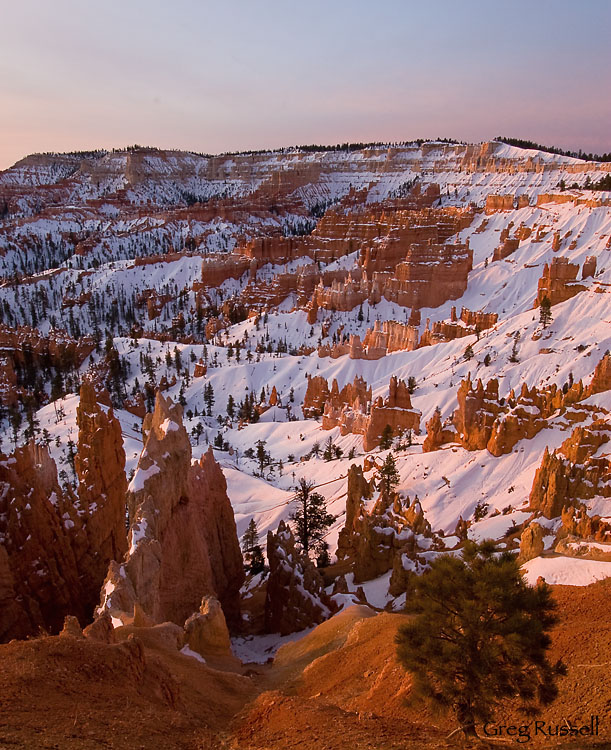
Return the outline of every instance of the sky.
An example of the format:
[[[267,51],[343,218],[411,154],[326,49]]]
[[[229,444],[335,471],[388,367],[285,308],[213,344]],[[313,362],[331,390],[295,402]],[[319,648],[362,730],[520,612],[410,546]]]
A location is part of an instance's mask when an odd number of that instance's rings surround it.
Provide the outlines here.
[[[611,2],[607,0],[514,0],[510,3],[497,0],[325,0],[105,0],[99,3],[85,0],[0,0],[0,170],[30,153],[120,147],[136,144],[211,153],[315,143],[391,141],[443,137],[478,143],[502,134],[586,152],[611,152]]]

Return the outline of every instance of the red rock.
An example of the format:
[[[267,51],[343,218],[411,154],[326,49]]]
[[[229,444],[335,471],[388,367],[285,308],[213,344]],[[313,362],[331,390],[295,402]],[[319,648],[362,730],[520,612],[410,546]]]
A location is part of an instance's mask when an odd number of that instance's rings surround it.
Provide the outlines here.
[[[441,413],[437,408],[431,418],[426,424],[427,435],[423,443],[423,452],[429,452],[437,450],[443,445],[456,439],[456,433],[453,427],[449,426],[444,426],[441,419]]]
[[[0,640],[23,637],[37,633],[39,629],[60,632],[67,614],[76,615],[81,622],[86,622],[89,615],[87,598],[79,572],[73,545],[74,535],[80,528],[80,521],[74,510],[74,497],[63,492],[59,485],[56,467],[45,448],[29,444],[16,450],[12,457],[0,456],[0,480],[5,488],[0,501],[0,601]]]
[[[541,464],[536,472],[529,498],[530,506],[533,510],[539,510],[548,518],[559,517],[565,508],[582,499],[589,499],[598,495],[611,498],[611,487],[608,481],[611,462],[605,457],[593,458],[599,447],[611,439],[611,427],[606,420],[597,420],[588,427],[578,426],[574,429],[570,437],[565,440],[559,450],[550,453],[546,447]]]
[[[542,554],[545,547],[543,539],[544,533],[544,528],[539,524],[535,522],[531,522],[522,533],[520,539],[520,549],[519,558],[521,563],[526,562]]]
[[[98,402],[94,387],[88,380],[84,380],[80,390],[80,401],[77,409],[78,447],[75,459],[75,469],[78,480],[79,511],[82,516],[87,542],[83,555],[77,562],[81,575],[87,579],[91,587],[90,600],[95,601],[110,561],[121,558],[127,550],[127,537],[125,525],[127,481],[125,475],[125,457],[120,423],[114,416],[112,408],[104,409]]]
[[[611,355],[607,352],[596,366],[591,382],[586,391],[587,395],[588,396],[606,391],[611,389]]]
[[[305,419],[322,415],[327,400],[330,395],[327,380],[321,376],[308,376],[308,382],[303,404],[302,409]]]
[[[374,488],[373,483],[366,480],[360,467],[352,465],[348,473],[348,482],[345,526],[339,533],[337,555],[339,561],[347,560],[351,563],[356,583],[376,578],[392,569],[398,556],[400,566],[403,554],[416,561],[419,550],[416,535],[431,536],[431,528],[416,497],[413,502],[393,492],[388,496],[381,494],[372,510],[368,512],[365,505],[373,496]],[[400,586],[399,578],[403,579],[398,570],[395,579],[395,587]]]
[[[537,297],[533,307],[539,306],[542,300],[547,297],[552,305],[566,301],[585,289],[583,285],[576,282],[579,265],[570,263],[567,257],[555,257],[550,265],[545,264],[542,276],[539,280]]]
[[[101,607],[125,622],[131,619],[136,604],[155,622],[171,621],[181,625],[199,606],[203,595],[215,595],[221,603],[228,623],[239,624],[239,590],[244,578],[242,558],[224,476],[210,449],[198,462],[191,463],[191,445],[182,421],[182,408],[165,399],[158,391],[154,414],[147,414],[143,424],[144,446],[135,475],[128,489],[127,498],[130,519],[129,550],[122,564],[111,564],[102,593]]]

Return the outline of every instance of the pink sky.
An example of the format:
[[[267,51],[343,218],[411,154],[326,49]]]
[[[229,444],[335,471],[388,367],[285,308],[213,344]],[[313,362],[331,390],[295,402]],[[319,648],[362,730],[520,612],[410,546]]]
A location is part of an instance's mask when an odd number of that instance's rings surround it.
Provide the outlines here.
[[[314,143],[405,140],[418,137],[450,137],[477,142],[502,134],[583,151],[611,152],[611,53],[606,34],[611,26],[611,3],[593,0],[581,7],[563,0],[516,1],[510,5],[468,0],[458,3],[442,0],[434,4],[385,0],[374,5],[358,0],[325,4],[320,0],[297,6],[272,0],[255,3],[237,0],[222,5],[183,0],[157,8],[143,0],[109,0],[102,5],[66,0],[24,0],[3,10],[0,32],[0,170],[32,152],[119,147],[135,143],[208,152]]]

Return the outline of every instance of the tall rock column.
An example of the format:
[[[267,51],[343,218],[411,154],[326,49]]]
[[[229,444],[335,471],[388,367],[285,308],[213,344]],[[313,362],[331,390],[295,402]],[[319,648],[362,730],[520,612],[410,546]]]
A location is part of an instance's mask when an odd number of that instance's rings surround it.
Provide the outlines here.
[[[239,623],[239,590],[244,579],[242,560],[232,508],[226,490],[225,480],[211,450],[192,466],[190,441],[182,421],[182,408],[158,392],[154,413],[146,415],[143,426],[144,448],[127,494],[130,523],[129,549],[122,564],[112,563],[102,593],[102,609],[108,609],[112,616],[124,622],[131,619],[135,604],[154,622],[171,621],[181,625],[199,606],[203,596],[210,595],[219,598],[230,626]]]
[[[112,407],[107,407],[98,402],[94,386],[87,380],[81,385],[79,406],[77,410],[78,448],[75,458],[75,469],[78,480],[79,513],[82,519],[86,538],[84,549],[77,549],[77,555],[81,555],[79,568],[87,568],[87,577],[92,590],[94,604],[97,599],[100,585],[104,579],[110,561],[120,559],[127,552],[126,513],[126,501],[127,483],[125,475],[125,456],[120,423],[113,413]]]

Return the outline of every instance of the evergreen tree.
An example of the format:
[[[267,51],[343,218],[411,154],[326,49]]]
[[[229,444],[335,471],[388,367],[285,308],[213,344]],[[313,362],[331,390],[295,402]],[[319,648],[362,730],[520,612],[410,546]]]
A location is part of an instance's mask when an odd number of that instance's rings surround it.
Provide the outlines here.
[[[242,549],[247,570],[254,575],[263,571],[265,566],[262,549],[258,542],[258,532],[255,520],[252,517],[242,539]]]
[[[519,363],[518,352],[518,342],[520,337],[520,333],[516,332],[514,336],[514,341],[509,359],[509,363]]]
[[[233,419],[235,415],[235,408],[234,399],[232,395],[230,394],[228,398],[227,407],[227,413],[230,419]]]
[[[530,588],[524,580],[514,554],[505,551],[498,555],[492,542],[477,543],[466,541],[461,557],[444,554],[432,562],[430,571],[414,579],[407,599],[409,610],[416,617],[400,628],[396,639],[398,660],[414,678],[413,696],[415,700],[426,699],[439,709],[453,711],[465,736],[476,736],[476,721],[487,722],[493,718],[494,710],[504,698],[520,698],[523,709],[531,712],[553,701],[557,694],[556,678],[566,672],[560,661],[554,667],[547,661],[546,652],[550,645],[548,631],[557,621],[551,590],[545,584]]]
[[[465,349],[464,353],[463,355],[465,360],[468,361],[472,359],[474,355],[473,349],[471,344],[469,344]]]
[[[552,319],[551,307],[551,303],[548,297],[544,296],[540,303],[540,314],[539,321],[542,325],[544,329],[551,323]]]
[[[326,462],[332,460],[333,456],[333,450],[334,446],[333,441],[330,435],[325,443],[323,454],[323,458]]]
[[[379,469],[380,481],[379,490],[385,495],[389,495],[399,483],[400,477],[396,467],[395,459],[393,453],[389,452],[381,468]]]
[[[261,473],[262,474],[265,467],[270,465],[272,461],[270,453],[265,449],[266,442],[262,440],[258,440],[255,445],[256,450],[255,452],[255,456],[259,464],[259,468]]]
[[[387,423],[382,432],[380,447],[383,451],[389,449],[392,445],[393,436],[393,432],[392,427]]]
[[[293,522],[295,535],[307,556],[311,551],[317,554],[322,552],[325,544],[324,539],[325,532],[334,521],[335,517],[327,512],[325,498],[319,493],[312,491],[314,483],[304,478],[300,478],[295,496],[296,508],[289,517]]]

